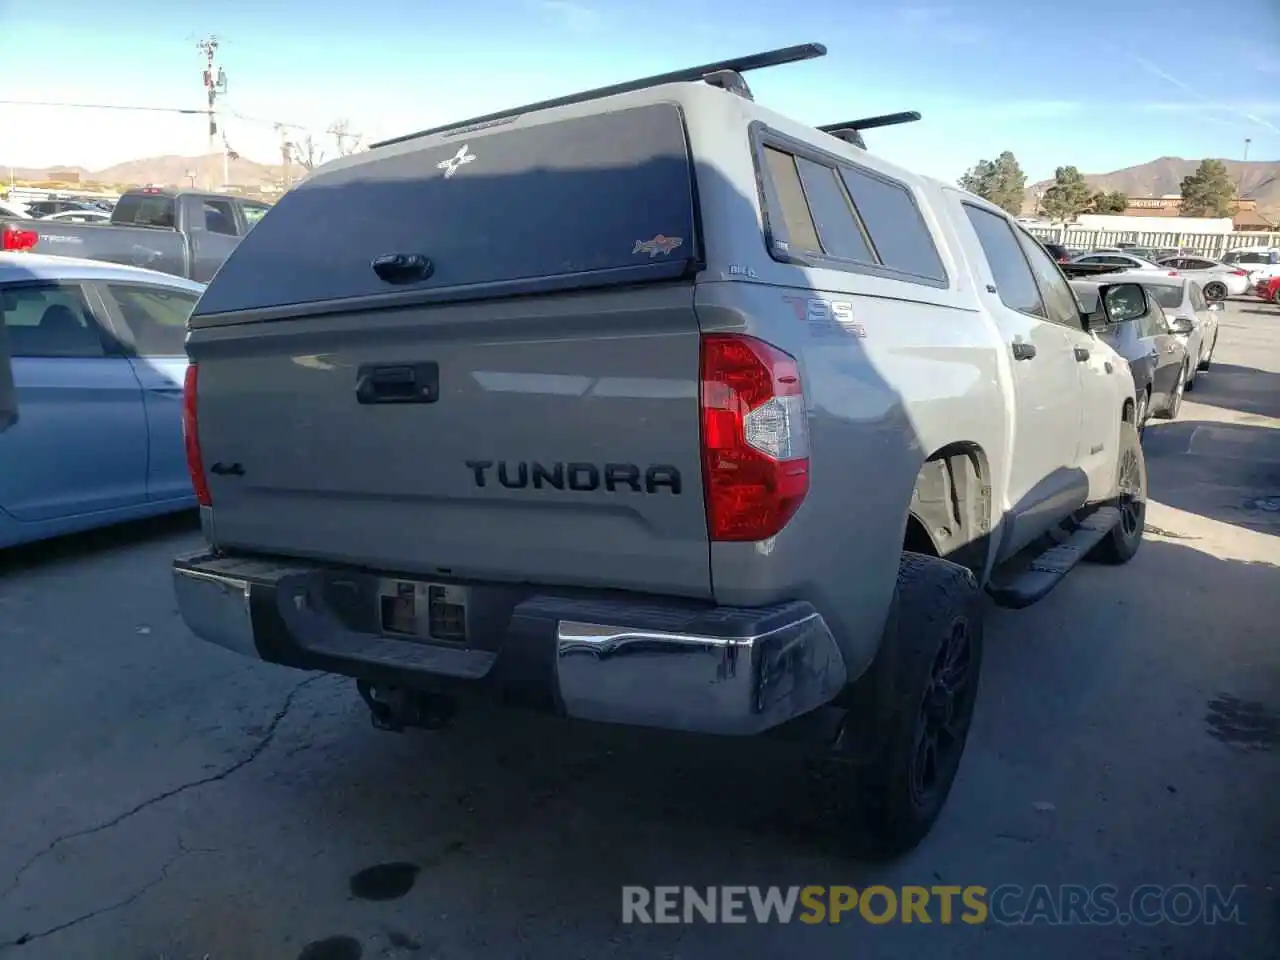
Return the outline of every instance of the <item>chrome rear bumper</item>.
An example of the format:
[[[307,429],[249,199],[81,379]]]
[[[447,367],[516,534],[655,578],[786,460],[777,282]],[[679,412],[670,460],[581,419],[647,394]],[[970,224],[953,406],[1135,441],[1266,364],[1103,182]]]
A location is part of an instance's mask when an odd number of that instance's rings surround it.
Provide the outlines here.
[[[849,677],[839,649],[823,618],[808,603],[794,602],[763,608],[726,608],[684,601],[588,599],[507,587],[470,587],[468,621],[488,628],[471,634],[465,644],[413,641],[353,629],[336,613],[326,596],[326,579],[341,578],[344,584],[379,578],[364,571],[334,571],[316,566],[195,554],[174,561],[175,592],[182,617],[198,637],[238,653],[276,663],[346,675],[376,683],[431,688],[445,681],[490,689],[508,699],[579,719],[699,732],[737,735],[761,733],[829,703],[844,687]]]

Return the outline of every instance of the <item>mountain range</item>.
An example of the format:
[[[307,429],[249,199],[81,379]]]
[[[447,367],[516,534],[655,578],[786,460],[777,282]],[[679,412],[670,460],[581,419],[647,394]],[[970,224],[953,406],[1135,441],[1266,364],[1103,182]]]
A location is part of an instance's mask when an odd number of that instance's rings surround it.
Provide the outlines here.
[[[174,186],[189,185],[194,174],[196,184],[211,182],[222,183],[223,159],[221,153],[197,157],[159,156],[128,161],[102,170],[90,171],[80,167],[44,168],[13,168],[11,177],[21,180],[47,180],[55,173],[68,170],[77,173],[81,180],[109,184],[158,184]],[[1182,178],[1193,173],[1200,161],[1175,157],[1163,157],[1146,163],[1107,173],[1085,175],[1085,179],[1098,189],[1117,190],[1131,197],[1179,194]],[[1238,186],[1243,197],[1257,199],[1259,212],[1274,219],[1280,218],[1280,161],[1246,161],[1224,160],[1229,176]],[[282,183],[286,172],[282,165],[267,165],[238,157],[228,163],[229,182],[242,187],[258,188]],[[1028,200],[1034,210],[1034,196],[1053,182],[1046,179],[1028,186]],[[306,172],[295,164],[289,172],[295,181]],[[0,166],[0,174],[8,172],[8,168]]]
[[[80,181],[117,185],[148,185],[189,186],[193,176],[197,185],[209,182],[222,183],[224,171],[222,153],[192,157],[169,155],[144,158],[124,162],[101,170],[91,170],[78,166],[39,168],[11,168],[0,166],[0,175],[17,180],[36,181],[59,179],[68,172],[77,174]],[[264,164],[242,158],[227,161],[227,179],[231,184],[255,188],[281,183],[284,173],[283,166]],[[305,171],[298,165],[292,165],[293,178],[298,180]]]
[[[1095,188],[1110,191],[1119,191],[1130,197],[1155,197],[1180,194],[1182,178],[1194,173],[1201,161],[1176,157],[1163,157],[1146,163],[1103,174],[1085,174],[1085,180]],[[1257,199],[1259,213],[1272,219],[1280,218],[1280,161],[1240,161],[1223,159],[1231,181],[1237,185],[1241,197]],[[1030,184],[1027,191],[1029,204],[1034,211],[1034,196],[1053,184],[1052,179]]]

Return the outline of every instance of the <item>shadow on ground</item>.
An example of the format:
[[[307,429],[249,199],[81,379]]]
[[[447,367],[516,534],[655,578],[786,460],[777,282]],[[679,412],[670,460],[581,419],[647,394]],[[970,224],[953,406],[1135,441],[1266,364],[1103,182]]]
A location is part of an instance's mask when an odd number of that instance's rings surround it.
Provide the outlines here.
[[[1194,391],[1186,395],[1186,400],[1252,415],[1280,419],[1280,374],[1249,367],[1215,362],[1209,371],[1197,377]]]
[[[1143,443],[1147,458],[1151,499],[1174,508],[1258,532],[1280,535],[1280,429],[1237,422],[1179,420],[1172,422],[1152,422],[1145,432]],[[1202,400],[1197,389],[1196,401]]]
[[[199,517],[197,511],[184,511],[179,513],[120,524],[87,532],[57,537],[0,550],[0,576],[60,563],[99,559],[123,547],[128,547],[171,536],[175,533],[199,531]]]

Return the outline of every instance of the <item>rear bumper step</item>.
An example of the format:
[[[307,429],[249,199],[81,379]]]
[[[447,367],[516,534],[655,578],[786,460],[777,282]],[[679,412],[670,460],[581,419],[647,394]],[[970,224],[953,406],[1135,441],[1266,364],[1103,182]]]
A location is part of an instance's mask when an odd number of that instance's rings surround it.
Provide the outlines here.
[[[835,640],[822,617],[808,603],[792,602],[761,608],[717,607],[689,602],[572,595],[509,587],[470,586],[467,616],[470,631],[467,643],[422,642],[353,629],[331,603],[327,589],[336,581],[359,592],[380,582],[379,574],[297,563],[217,556],[199,552],[174,561],[175,592],[182,617],[198,637],[241,654],[279,664],[349,676],[373,683],[429,690],[484,689],[507,701],[579,719],[716,734],[747,735],[769,730],[828,703],[846,686],[847,671]]]

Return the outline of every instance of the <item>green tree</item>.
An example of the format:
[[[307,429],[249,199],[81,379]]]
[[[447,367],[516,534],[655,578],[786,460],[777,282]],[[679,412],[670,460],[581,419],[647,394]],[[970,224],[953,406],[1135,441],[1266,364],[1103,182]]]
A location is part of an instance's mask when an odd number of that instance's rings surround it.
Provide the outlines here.
[[[1121,191],[1106,191],[1100,190],[1095,192],[1091,200],[1090,212],[1097,214],[1121,214],[1128,208],[1128,196]]]
[[[1012,152],[1004,150],[995,161],[981,160],[957,181],[961,187],[995,204],[1011,214],[1020,214],[1025,198],[1026,176]]]
[[[1222,217],[1231,216],[1235,191],[1223,162],[1219,160],[1207,159],[1201,162],[1195,173],[1184,178],[1181,183],[1182,203],[1181,212],[1184,216],[1199,217]]]
[[[1057,220],[1072,220],[1089,209],[1093,199],[1093,192],[1078,169],[1074,165],[1056,168],[1052,185],[1045,191],[1042,201],[1042,206],[1047,214]]]

